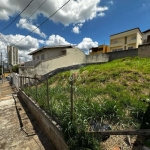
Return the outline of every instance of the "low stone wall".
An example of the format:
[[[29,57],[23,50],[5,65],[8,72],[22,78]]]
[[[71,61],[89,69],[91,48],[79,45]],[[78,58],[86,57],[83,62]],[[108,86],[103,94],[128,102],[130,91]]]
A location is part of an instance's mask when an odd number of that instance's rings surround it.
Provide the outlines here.
[[[93,54],[91,55],[86,55],[86,62],[89,63],[103,62],[108,62],[109,60],[109,55],[107,54]]]
[[[60,127],[55,125],[55,123],[38,105],[22,91],[19,88],[18,94],[17,94],[21,101],[22,99],[26,104],[31,112],[37,120],[42,128],[43,128],[49,137],[52,142],[55,146],[57,150],[67,150],[69,149],[67,145],[64,140],[63,136],[63,132],[62,134]]]
[[[110,61],[122,58],[127,57],[134,57],[138,56],[138,49],[131,49],[129,50],[125,50],[121,51],[111,52],[107,53],[109,56],[109,61]]]
[[[139,45],[138,50],[138,55],[139,57],[150,58],[150,43],[147,44]]]

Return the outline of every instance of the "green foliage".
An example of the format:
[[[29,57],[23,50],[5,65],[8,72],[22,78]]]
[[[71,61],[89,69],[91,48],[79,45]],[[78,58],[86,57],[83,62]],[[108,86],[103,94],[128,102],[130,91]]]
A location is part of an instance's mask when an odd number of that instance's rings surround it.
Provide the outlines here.
[[[16,73],[19,73],[19,65],[16,65],[12,67],[12,71]]]

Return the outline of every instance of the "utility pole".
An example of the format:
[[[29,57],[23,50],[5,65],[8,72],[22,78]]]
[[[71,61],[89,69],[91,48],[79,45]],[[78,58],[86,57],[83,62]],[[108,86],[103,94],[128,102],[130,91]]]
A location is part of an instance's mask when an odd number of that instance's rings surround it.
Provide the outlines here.
[[[1,54],[1,68],[2,80],[2,84],[3,82],[3,65],[2,56],[2,52]]]

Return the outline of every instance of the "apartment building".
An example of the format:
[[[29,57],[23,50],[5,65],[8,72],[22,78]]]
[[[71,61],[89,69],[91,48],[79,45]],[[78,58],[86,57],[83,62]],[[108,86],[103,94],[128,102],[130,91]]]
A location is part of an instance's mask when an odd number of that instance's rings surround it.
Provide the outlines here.
[[[142,37],[143,44],[145,44],[150,43],[150,29],[147,30],[142,33],[143,36]]]
[[[99,45],[98,47],[94,47],[90,49],[90,53],[88,54],[92,55],[95,54],[106,53],[110,51],[110,47],[107,45]]]
[[[7,52],[8,64],[13,66],[18,64],[19,63],[18,56],[18,48],[14,46],[7,46]]]
[[[111,35],[110,38],[110,52],[117,51],[126,50],[138,48],[138,45],[142,44],[142,34],[139,28],[135,28],[130,30],[129,30],[115,34]]]

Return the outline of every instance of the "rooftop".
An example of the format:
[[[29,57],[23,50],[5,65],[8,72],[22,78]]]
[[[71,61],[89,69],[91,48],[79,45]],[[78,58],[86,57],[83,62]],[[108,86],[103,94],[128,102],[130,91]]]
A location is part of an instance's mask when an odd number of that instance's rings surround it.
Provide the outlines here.
[[[126,32],[138,29],[141,34],[142,34],[141,30],[138,28],[135,28],[128,30],[118,33],[111,35],[109,36],[112,36]]]
[[[58,48],[73,48],[73,46],[71,45],[56,45],[54,46],[44,46],[28,54],[28,55],[32,55],[45,49],[49,49]]]
[[[145,33],[150,32],[150,29],[147,30],[142,33]]]

